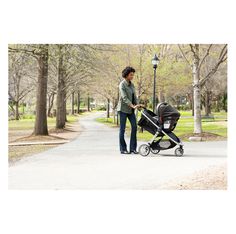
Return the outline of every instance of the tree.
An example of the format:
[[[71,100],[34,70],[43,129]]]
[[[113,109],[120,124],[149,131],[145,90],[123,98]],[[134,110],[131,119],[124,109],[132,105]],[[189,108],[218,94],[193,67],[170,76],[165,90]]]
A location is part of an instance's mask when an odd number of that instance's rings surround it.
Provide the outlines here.
[[[225,93],[226,91],[227,93],[227,76],[226,71],[227,73],[226,65],[228,64],[224,63],[218,69],[216,73],[214,74],[210,80],[208,79],[202,86],[202,98],[203,102],[202,102],[205,109],[205,116],[209,116],[211,113],[212,105],[214,100],[220,103],[221,97],[223,97]],[[203,77],[210,72],[211,67],[216,63],[217,59],[217,57],[207,57],[204,62],[202,66],[201,73],[201,77]]]
[[[47,90],[48,70],[48,44],[44,44],[46,45],[40,45],[37,59],[38,61],[38,76],[37,91],[36,112],[36,116],[34,130],[33,134],[36,135],[48,135],[47,118],[47,112],[46,114],[47,106]]]
[[[61,129],[59,128],[64,128],[66,120],[66,96],[65,77],[65,73],[63,61],[64,58],[63,51],[62,51],[64,46],[62,45],[58,45],[59,55],[58,60],[59,58],[58,67],[58,74],[57,93],[57,102],[56,121],[56,128]]]
[[[212,44],[208,45],[193,44],[189,44],[190,50],[191,55],[189,59],[187,56],[188,52],[184,51],[180,44],[178,45],[183,57],[187,62],[190,66],[192,72],[193,82],[193,88],[194,110],[194,133],[200,134],[202,133],[201,110],[201,89],[202,87],[206,82],[212,78],[212,77],[217,71],[221,63],[222,64],[227,58],[227,45],[220,46],[220,49],[218,53],[218,58],[216,63],[211,68],[209,72],[203,77],[200,76],[201,72],[201,69],[202,65],[207,57],[209,56],[211,51],[214,46]],[[218,52],[218,45],[216,49]]]
[[[79,44],[81,45],[64,44],[56,45],[56,50],[57,52],[55,58],[59,59],[58,60],[57,67],[58,74],[57,72],[58,79],[57,88],[57,100],[56,123],[56,128],[64,128],[66,120],[66,101],[74,92],[78,92],[81,85],[89,85],[91,81],[94,76],[94,71],[97,71],[97,67],[95,63],[96,59],[96,55],[95,51],[103,49],[98,44],[98,46]]]
[[[23,53],[26,55],[31,56],[36,59],[37,63],[38,76],[37,81],[37,93],[36,98],[37,96],[36,105],[36,116],[34,128],[33,135],[48,135],[47,120],[47,115],[46,111],[47,107],[47,91],[48,69],[48,49],[49,45],[47,44],[41,44],[37,45],[31,44],[27,44],[29,45],[9,45],[9,52]]]
[[[19,105],[28,94],[35,89],[35,85],[34,78],[31,74],[35,72],[33,67],[32,65],[33,61],[32,60],[27,54],[23,53],[18,53],[14,52],[9,54],[9,72],[8,93],[11,100],[11,102],[9,102],[11,108],[14,113],[16,121],[17,119],[18,121],[20,117],[19,112]]]

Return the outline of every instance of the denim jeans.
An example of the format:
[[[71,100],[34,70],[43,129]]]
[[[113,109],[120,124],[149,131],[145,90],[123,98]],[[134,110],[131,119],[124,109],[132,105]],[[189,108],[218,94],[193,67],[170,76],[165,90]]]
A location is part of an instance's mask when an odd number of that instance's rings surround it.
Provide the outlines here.
[[[120,151],[127,151],[127,147],[124,136],[125,132],[126,124],[127,117],[129,120],[131,125],[131,129],[130,146],[130,151],[132,151],[136,150],[137,146],[137,138],[136,134],[137,132],[137,128],[136,117],[134,111],[132,114],[128,114],[124,112],[120,111],[119,110],[120,120],[120,128],[119,135]]]

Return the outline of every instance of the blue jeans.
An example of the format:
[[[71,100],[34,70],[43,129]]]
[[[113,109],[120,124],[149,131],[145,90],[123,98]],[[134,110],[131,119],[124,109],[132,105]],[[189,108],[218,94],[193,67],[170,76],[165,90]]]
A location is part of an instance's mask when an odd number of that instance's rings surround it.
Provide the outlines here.
[[[130,146],[130,151],[135,151],[137,147],[137,135],[136,137],[137,130],[136,117],[134,111],[132,114],[128,114],[121,111],[119,112],[120,118],[120,126],[119,137],[120,151],[127,151],[127,147],[124,136],[125,132],[126,124],[127,117],[129,120],[131,125],[131,129]]]

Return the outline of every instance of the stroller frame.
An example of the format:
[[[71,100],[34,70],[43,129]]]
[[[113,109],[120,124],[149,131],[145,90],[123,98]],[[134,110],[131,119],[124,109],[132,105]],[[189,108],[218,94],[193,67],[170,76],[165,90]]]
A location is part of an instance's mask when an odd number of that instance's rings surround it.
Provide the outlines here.
[[[158,154],[160,150],[155,150],[151,149],[150,145],[152,144],[159,135],[161,132],[163,135],[162,137],[161,135],[161,140],[165,134],[169,139],[177,145],[180,147],[178,148],[176,148],[175,153],[176,156],[183,156],[184,151],[183,148],[184,145],[182,141],[178,138],[179,140],[179,142],[178,142],[172,138],[160,127],[149,118],[144,112],[145,111],[141,111],[141,114],[151,122],[157,129],[156,133],[154,134],[152,138],[148,143],[148,145],[144,144],[139,147],[139,152],[141,147],[149,146],[149,151],[148,149],[147,154],[142,154],[141,152],[139,153],[143,156],[147,156],[149,154],[150,150],[155,154]],[[144,109],[147,109],[143,107],[141,107]]]

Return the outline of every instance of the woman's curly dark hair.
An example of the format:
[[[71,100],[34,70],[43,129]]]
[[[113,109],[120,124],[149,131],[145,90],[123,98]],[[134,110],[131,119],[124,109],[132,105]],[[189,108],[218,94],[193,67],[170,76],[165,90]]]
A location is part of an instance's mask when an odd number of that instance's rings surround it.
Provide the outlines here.
[[[122,72],[122,77],[125,78],[129,75],[129,73],[133,72],[134,73],[135,73],[135,69],[133,67],[127,66]]]

